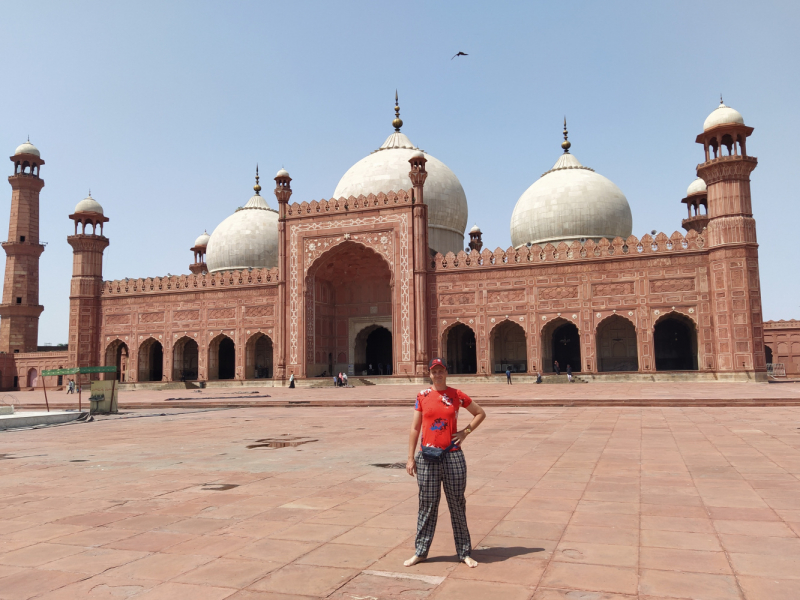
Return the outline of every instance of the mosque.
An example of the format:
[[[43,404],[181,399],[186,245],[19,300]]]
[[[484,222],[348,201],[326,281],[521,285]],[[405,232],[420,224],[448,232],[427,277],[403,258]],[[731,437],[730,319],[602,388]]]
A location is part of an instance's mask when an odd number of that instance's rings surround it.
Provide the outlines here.
[[[104,226],[111,218],[92,195],[76,204],[69,243],[73,249],[68,348],[48,352],[37,346],[39,306],[39,194],[44,185],[41,152],[28,141],[13,154],[11,215],[0,322],[0,383],[4,390],[37,386],[42,368],[113,365],[122,384],[264,380],[260,384],[284,385],[292,374],[302,385],[339,371],[384,382],[416,380],[426,374],[429,357],[443,356],[452,374],[488,379],[507,370],[530,376],[568,367],[588,378],[766,380],[768,364],[784,363],[788,374],[800,373],[800,321],[763,322],[755,221],[751,209],[750,176],[758,161],[746,151],[752,131],[739,112],[721,103],[705,121],[696,141],[703,149],[696,176],[681,202],[686,205],[685,233],[632,235],[632,215],[626,196],[614,183],[581,163],[571,151],[566,124],[558,159],[520,197],[510,217],[511,248],[485,249],[479,227],[468,228],[468,200],[458,177],[443,162],[418,148],[403,132],[397,102],[392,132],[384,143],[345,172],[329,200],[292,202],[291,176],[282,168],[275,176],[274,202],[261,194],[258,172],[253,196],[209,233],[198,236],[191,248],[193,258],[186,275],[107,281],[103,279]]]

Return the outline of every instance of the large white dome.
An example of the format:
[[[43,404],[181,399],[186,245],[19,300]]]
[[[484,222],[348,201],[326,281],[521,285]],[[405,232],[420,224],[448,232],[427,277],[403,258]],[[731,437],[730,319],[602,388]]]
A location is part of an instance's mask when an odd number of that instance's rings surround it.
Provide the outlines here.
[[[256,193],[247,203],[217,226],[207,243],[206,260],[209,272],[224,271],[251,268],[271,268],[277,266],[278,258],[278,212],[269,207],[264,198]]]
[[[428,174],[424,187],[424,202],[428,206],[429,246],[438,252],[445,254],[450,251],[457,253],[464,249],[464,232],[467,226],[468,210],[466,195],[456,175],[443,163],[429,154],[424,153],[427,160],[426,167]],[[396,130],[380,148],[358,162],[349,169],[340,180],[334,192],[334,198],[374,194],[410,189],[412,185],[409,177],[411,157],[419,152],[406,135]]]
[[[632,215],[627,199],[618,187],[608,179],[583,166],[573,155],[565,152],[551,169],[525,191],[516,204],[511,221],[511,236],[513,247],[519,247],[530,243],[543,245],[547,243],[557,244],[562,241],[569,242],[583,238],[596,240],[604,237],[610,240],[618,236],[626,238],[632,233]]]
[[[715,126],[725,124],[739,124],[743,125],[744,121],[742,115],[736,110],[725,105],[721,100],[719,105],[706,119],[703,126],[704,132]]]

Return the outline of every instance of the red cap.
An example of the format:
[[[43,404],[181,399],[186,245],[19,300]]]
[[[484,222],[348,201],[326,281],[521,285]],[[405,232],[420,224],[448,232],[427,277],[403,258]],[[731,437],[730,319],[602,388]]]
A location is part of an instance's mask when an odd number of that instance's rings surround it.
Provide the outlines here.
[[[434,358],[430,361],[429,366],[429,370],[433,368],[435,366],[441,366],[447,370],[447,367],[445,363],[439,358]]]

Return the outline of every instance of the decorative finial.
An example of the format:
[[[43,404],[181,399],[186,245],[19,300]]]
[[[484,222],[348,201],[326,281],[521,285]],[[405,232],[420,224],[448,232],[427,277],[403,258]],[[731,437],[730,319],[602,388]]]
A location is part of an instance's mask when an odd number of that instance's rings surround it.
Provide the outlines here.
[[[568,140],[568,133],[567,126],[566,117],[564,117],[564,128],[563,130],[564,142],[562,142],[561,146],[563,149],[565,154],[570,152],[569,151],[570,146],[571,148],[571,144]]]
[[[720,105],[724,104],[723,103],[723,100],[722,93],[720,95]]]
[[[88,196],[90,199],[91,197],[91,191],[89,187]]]
[[[255,193],[256,195],[260,195],[261,187],[259,183],[259,176],[258,165],[257,163],[256,171],[256,175],[255,177],[256,183],[254,187]]]
[[[30,138],[29,133],[27,137],[27,142],[30,143]]]
[[[395,132],[399,132],[404,122],[400,118],[400,109],[398,101],[398,94],[396,89],[395,100],[395,108],[394,106],[395,113],[395,117],[392,123],[395,129]]]

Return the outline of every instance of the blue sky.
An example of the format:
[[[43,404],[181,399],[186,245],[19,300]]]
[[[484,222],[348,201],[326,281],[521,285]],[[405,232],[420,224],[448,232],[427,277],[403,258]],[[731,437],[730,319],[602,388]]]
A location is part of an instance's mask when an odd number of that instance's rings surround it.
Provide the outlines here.
[[[760,160],[751,180],[758,231],[765,319],[800,318],[800,292],[794,247],[800,214],[795,181],[800,133],[798,58],[800,4],[787,2],[279,2],[95,2],[4,3],[0,20],[0,49],[5,63],[0,109],[0,145],[9,155],[29,135],[44,157],[40,237],[49,244],[42,258],[40,343],[66,342],[71,251],[65,239],[72,229],[67,216],[90,188],[111,219],[105,230],[112,243],[105,253],[105,279],[187,273],[193,240],[206,228],[210,231],[251,196],[256,162],[268,179],[283,165],[290,171],[296,201],[328,198],[346,169],[380,145],[392,130],[394,91],[399,89],[403,130],[414,143],[446,163],[462,181],[469,203],[469,226],[478,223],[490,248],[510,246],[509,220],[518,197],[559,158],[563,115],[568,118],[572,151],[579,160],[615,182],[627,196],[633,212],[634,234],[678,230],[686,209],[680,203],[703,155],[694,139],[722,93],[727,104],[739,110],[755,131],[747,147]],[[6,232],[11,187],[0,196],[0,228]],[[450,60],[458,50],[470,56]]]

